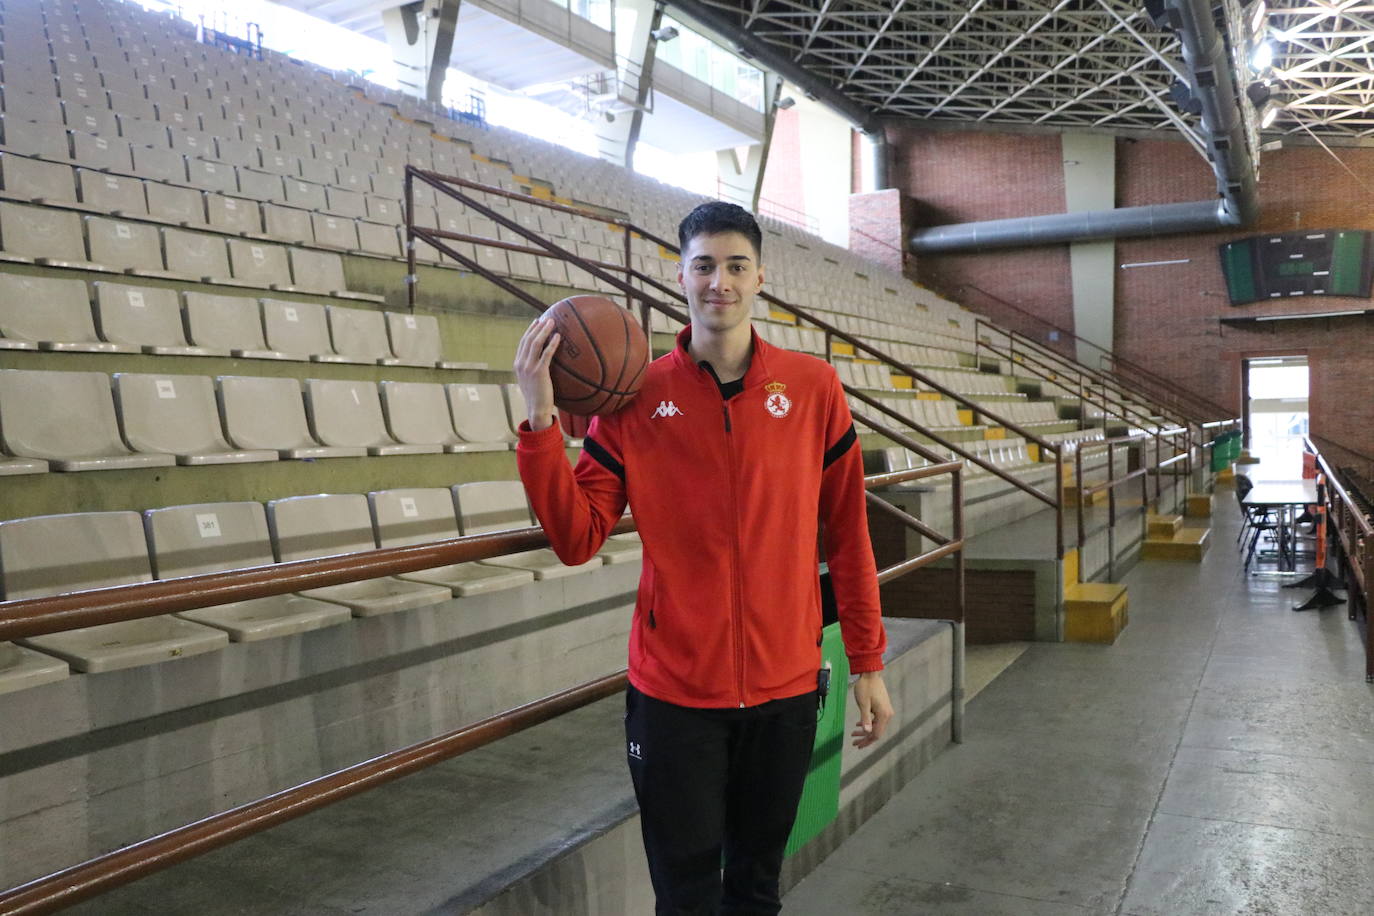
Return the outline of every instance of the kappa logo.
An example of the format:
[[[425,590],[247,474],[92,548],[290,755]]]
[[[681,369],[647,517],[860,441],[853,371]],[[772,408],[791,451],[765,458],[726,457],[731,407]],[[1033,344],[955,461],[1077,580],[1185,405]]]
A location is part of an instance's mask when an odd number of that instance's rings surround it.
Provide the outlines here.
[[[641,744],[634,742],[629,742],[628,749],[628,753],[631,758],[638,760],[642,760]]]
[[[686,415],[678,408],[672,400],[662,401],[651,415],[651,418],[681,416]]]

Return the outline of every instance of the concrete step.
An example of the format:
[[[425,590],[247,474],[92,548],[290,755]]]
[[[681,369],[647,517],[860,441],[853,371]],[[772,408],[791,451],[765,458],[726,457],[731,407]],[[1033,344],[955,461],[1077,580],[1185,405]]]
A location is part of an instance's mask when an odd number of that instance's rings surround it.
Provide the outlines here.
[[[1177,515],[1160,515],[1150,514],[1147,518],[1147,537],[1157,539],[1172,539],[1183,526],[1184,517]]]
[[[1118,583],[1082,583],[1066,586],[1064,597],[1065,641],[1113,644],[1128,622],[1128,598],[1126,585]]]
[[[1143,559],[1192,562],[1201,562],[1210,544],[1210,527],[1189,527],[1181,529],[1170,538],[1147,537],[1143,547]]]
[[[1104,489],[1091,493],[1083,494],[1077,486],[1071,482],[1065,484],[1063,492],[1063,503],[1065,507],[1072,507],[1081,504],[1087,506],[1106,504],[1108,497],[1108,491]]]
[[[1194,494],[1187,497],[1187,516],[1194,518],[1210,518],[1212,513],[1212,494]]]

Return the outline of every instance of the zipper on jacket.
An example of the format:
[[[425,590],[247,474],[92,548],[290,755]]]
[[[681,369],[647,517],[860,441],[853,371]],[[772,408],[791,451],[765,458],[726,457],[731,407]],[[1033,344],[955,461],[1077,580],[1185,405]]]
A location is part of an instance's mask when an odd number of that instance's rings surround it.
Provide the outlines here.
[[[740,593],[739,505],[732,432],[728,400],[722,403],[727,455],[727,474],[729,481],[731,516],[730,530],[732,563],[731,576],[732,605],[731,614],[735,632],[737,691],[740,709],[745,707],[745,668],[744,629]]]
[[[725,398],[718,375],[708,361],[703,361],[697,365],[710,376],[722,398],[722,411],[725,434],[731,515],[730,533],[732,562],[731,577],[732,604],[731,615],[734,631],[736,649],[735,656],[738,705],[741,709],[745,707],[745,657],[740,575],[739,501],[733,448],[732,425],[729,408],[729,399]]]

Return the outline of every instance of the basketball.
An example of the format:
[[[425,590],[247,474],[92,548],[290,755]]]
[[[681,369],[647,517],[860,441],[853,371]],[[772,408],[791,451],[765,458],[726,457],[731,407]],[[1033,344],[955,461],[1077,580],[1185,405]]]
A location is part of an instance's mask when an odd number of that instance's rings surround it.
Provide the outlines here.
[[[561,338],[550,367],[556,405],[564,411],[581,416],[608,415],[622,408],[638,394],[649,359],[649,342],[629,311],[600,296],[580,295],[563,299],[549,308],[543,317],[552,319]]]

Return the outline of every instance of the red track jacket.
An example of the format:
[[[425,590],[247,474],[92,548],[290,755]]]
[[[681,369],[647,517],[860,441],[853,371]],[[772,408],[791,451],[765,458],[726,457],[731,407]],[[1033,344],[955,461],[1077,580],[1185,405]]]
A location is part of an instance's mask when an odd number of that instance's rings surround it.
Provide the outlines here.
[[[650,363],[640,395],[617,414],[593,419],[575,470],[568,465],[558,425],[534,433],[522,422],[517,450],[519,469],[532,505],[559,558],[571,565],[594,557],[629,502],[645,547],[629,648],[629,679],[639,690],[660,700],[691,707],[750,706],[815,690],[822,626],[817,547],[818,524],[824,523],[824,543],[852,673],[880,670],[885,646],[874,560],[867,529],[861,453],[843,391],[833,368],[816,358],[773,347],[754,334],[752,359],[741,394],[724,401],[712,374],[690,359],[687,328],[672,353]]]

